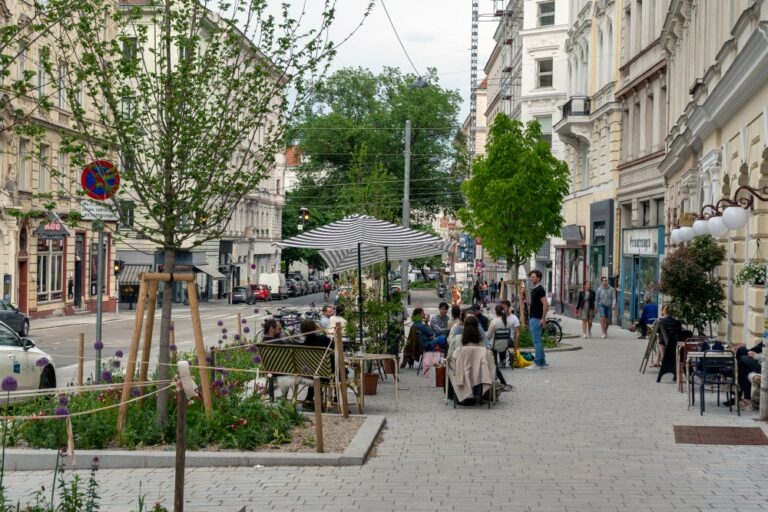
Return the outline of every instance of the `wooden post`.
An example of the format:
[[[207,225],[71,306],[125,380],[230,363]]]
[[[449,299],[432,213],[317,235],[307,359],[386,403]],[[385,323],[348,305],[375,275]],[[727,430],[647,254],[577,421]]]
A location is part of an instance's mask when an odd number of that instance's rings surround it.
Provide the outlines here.
[[[148,369],[151,350],[153,331],[155,313],[159,281],[150,281],[148,289],[148,306],[146,312],[147,321],[145,326],[144,341],[142,351],[141,363],[139,371],[139,382],[147,382]]]
[[[77,374],[76,381],[78,386],[83,386],[83,377],[84,355],[84,333],[79,333],[78,338],[78,351]]]
[[[184,504],[185,453],[186,449],[186,420],[187,398],[183,388],[177,382],[177,414],[176,437],[175,481],[174,504],[174,512],[183,512]]]
[[[336,369],[339,386],[339,404],[343,418],[348,418],[349,412],[348,408],[346,374],[346,368],[344,362],[342,331],[342,327],[340,322],[337,322],[334,333],[335,341],[334,345],[336,358]]]
[[[314,394],[315,425],[316,449],[317,453],[324,453],[323,438],[322,413],[322,393],[320,379],[319,377],[315,376],[313,380]]]
[[[200,376],[203,399],[205,409],[208,416],[212,415],[212,403],[209,374],[205,371],[206,363],[206,356],[199,311],[198,299],[196,293],[195,286],[192,278],[187,283],[190,306],[191,317],[193,326],[196,350],[198,359],[198,366],[201,366]]]
[[[237,322],[238,330],[239,340],[242,341],[243,332],[242,328],[241,313],[237,313]]]
[[[135,370],[139,344],[144,317],[147,289],[146,274],[139,274],[140,286],[137,301],[133,332],[129,351],[125,377],[121,397],[121,404],[119,410],[116,430],[119,439],[124,428],[128,404],[126,402],[130,397],[132,384]]]
[[[172,320],[169,327],[171,327],[170,334],[170,344],[174,345],[175,347],[176,343],[175,328],[175,324]],[[176,352],[172,352],[171,357],[171,362],[174,364],[178,363],[177,362],[177,356],[178,346]]]

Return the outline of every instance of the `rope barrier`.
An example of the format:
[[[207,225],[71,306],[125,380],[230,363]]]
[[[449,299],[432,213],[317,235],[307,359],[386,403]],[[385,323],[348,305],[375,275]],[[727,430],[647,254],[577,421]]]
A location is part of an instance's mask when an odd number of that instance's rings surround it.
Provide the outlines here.
[[[36,396],[42,396],[52,394],[77,394],[82,391],[103,391],[110,390],[114,388],[122,388],[125,383],[113,383],[111,384],[99,384],[76,386],[71,386],[63,388],[52,388],[32,390],[15,391],[10,393],[10,398],[30,398]],[[162,384],[171,382],[171,380],[160,380],[158,381],[143,381],[130,383],[132,387],[144,387],[150,385]]]

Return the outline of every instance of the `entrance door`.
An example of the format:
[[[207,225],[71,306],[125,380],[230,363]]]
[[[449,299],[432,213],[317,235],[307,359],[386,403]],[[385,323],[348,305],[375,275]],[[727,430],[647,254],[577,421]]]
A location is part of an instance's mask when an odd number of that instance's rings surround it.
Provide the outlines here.
[[[85,235],[82,233],[76,233],[75,250],[75,260],[74,283],[74,305],[77,309],[82,307],[83,284],[83,274],[84,272],[83,261],[85,242]]]
[[[23,260],[18,263],[18,282],[19,280],[18,289],[18,307],[20,311],[28,313],[28,261]]]

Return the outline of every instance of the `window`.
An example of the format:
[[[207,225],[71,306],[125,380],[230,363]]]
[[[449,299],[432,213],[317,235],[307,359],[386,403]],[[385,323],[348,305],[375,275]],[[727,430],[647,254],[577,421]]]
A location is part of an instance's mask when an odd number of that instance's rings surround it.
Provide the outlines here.
[[[37,302],[44,302],[62,299],[63,267],[63,260],[64,240],[52,240],[38,239],[37,264]]]
[[[41,145],[39,149],[39,171],[38,175],[39,183],[38,187],[40,192],[47,192],[48,190],[49,175],[47,157],[48,159],[49,147],[46,145]]]
[[[26,167],[27,163],[27,140],[20,139],[19,143],[18,158],[18,165],[17,182],[19,190],[27,190],[27,171]]]
[[[281,194],[281,180],[279,179],[277,179],[276,184],[276,194]]]
[[[538,82],[537,87],[541,88],[553,86],[553,61],[550,57],[550,59],[537,60],[537,78]]]
[[[46,86],[45,82],[46,78],[45,68],[44,67],[43,62],[45,58],[44,54],[41,50],[39,53],[38,51],[37,76],[37,80],[38,98],[42,99],[45,95],[46,90]]]
[[[130,201],[120,201],[120,228],[132,228],[134,223],[135,202]]]
[[[64,110],[66,103],[66,90],[65,92],[67,68],[65,63],[58,63],[58,92],[57,97],[58,101],[57,107]]]
[[[58,175],[59,189],[60,193],[65,193],[67,189],[67,185],[66,181],[68,177],[67,162],[67,154],[60,149],[58,156]]]
[[[127,37],[122,40],[122,53],[121,57],[124,62],[131,62],[136,60],[138,53],[138,41],[136,37]]]
[[[642,226],[649,226],[651,221],[650,216],[651,214],[650,201],[644,201],[640,203],[641,211],[641,218]]]
[[[548,2],[543,2],[538,4],[538,26],[550,26],[555,24],[555,1],[550,1]]]
[[[663,199],[657,199],[654,201],[655,205],[655,215],[656,217],[654,221],[655,224],[660,225],[664,224],[664,203]]]
[[[17,62],[18,68],[17,72],[18,76],[18,80],[24,80],[25,71],[26,65],[26,54],[28,43],[24,41],[19,43]]]
[[[535,118],[539,123],[541,127],[541,139],[547,141],[551,148],[552,142],[552,115],[548,116],[536,116]]]

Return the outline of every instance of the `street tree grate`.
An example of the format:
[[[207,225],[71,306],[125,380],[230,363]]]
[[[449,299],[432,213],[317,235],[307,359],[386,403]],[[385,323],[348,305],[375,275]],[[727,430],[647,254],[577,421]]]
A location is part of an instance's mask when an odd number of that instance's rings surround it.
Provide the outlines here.
[[[675,442],[678,444],[704,444],[727,445],[768,445],[768,438],[760,427],[733,427],[711,426],[692,426],[674,425]]]

